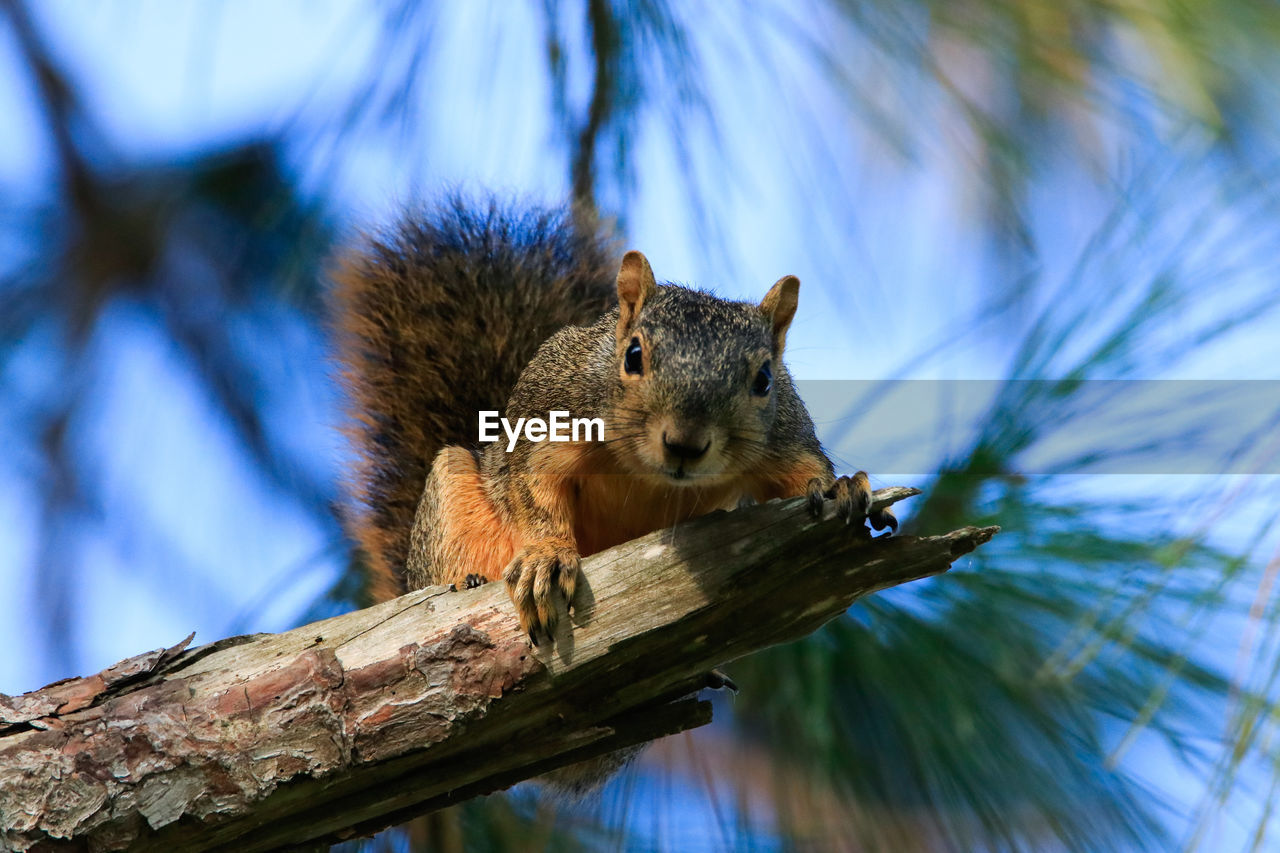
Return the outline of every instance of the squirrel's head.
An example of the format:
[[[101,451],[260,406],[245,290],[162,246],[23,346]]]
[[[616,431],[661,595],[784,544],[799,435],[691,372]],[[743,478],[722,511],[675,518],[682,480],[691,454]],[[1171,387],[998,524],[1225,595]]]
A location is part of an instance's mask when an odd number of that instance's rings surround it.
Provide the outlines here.
[[[700,485],[740,476],[761,462],[766,440],[776,414],[779,382],[788,381],[781,363],[786,333],[797,306],[799,281],[794,275],[781,278],[758,305],[730,301],[675,285],[658,286],[648,261],[641,252],[631,251],[624,257],[617,278],[619,313],[615,336],[616,387],[608,425],[611,440],[626,452],[618,454],[639,473],[662,477],[675,485]]]

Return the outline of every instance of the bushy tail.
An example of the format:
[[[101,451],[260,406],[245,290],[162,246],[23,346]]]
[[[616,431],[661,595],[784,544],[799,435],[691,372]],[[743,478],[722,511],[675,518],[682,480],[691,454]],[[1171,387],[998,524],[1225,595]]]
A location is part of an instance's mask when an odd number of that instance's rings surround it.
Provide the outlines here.
[[[392,228],[371,236],[341,259],[334,272],[333,306],[342,370],[353,420],[348,429],[359,457],[352,479],[354,506],[348,516],[348,530],[367,555],[371,596],[378,602],[404,592],[404,567],[415,510],[435,454],[447,444],[476,445],[478,410],[502,410],[522,369],[545,339],[566,325],[592,323],[614,303],[615,256],[610,243],[601,233],[582,233],[565,210],[505,208],[494,201],[472,203],[456,197],[439,206],[406,214]]]

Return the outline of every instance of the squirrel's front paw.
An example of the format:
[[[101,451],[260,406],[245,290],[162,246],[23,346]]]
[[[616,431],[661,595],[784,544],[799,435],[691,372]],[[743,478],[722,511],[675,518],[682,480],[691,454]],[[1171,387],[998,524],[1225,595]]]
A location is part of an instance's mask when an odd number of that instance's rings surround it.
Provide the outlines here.
[[[822,479],[816,478],[810,480],[807,491],[808,503],[811,514],[816,518],[822,518],[824,498],[836,500],[836,515],[848,525],[865,532],[865,522],[870,521],[872,527],[878,531],[889,528],[892,534],[899,527],[896,518],[889,508],[871,512],[871,489],[866,472],[860,471],[851,477],[843,476],[838,478],[828,487],[824,488]]]
[[[567,606],[571,606],[580,567],[580,557],[575,547],[568,543],[548,541],[528,545],[518,553],[504,571],[503,577],[518,613],[521,625],[535,646],[539,644],[539,633],[553,637],[558,615],[551,595],[557,588],[563,593]]]

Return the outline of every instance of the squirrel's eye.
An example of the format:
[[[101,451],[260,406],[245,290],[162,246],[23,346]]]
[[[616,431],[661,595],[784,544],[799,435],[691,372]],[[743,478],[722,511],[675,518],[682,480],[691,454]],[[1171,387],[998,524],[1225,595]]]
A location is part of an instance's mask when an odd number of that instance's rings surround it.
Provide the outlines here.
[[[636,375],[643,375],[643,368],[642,349],[641,344],[638,338],[632,338],[624,357],[624,369],[627,374]]]
[[[772,386],[772,375],[770,362],[766,361],[761,367],[754,380],[751,389],[751,393],[756,396],[765,396],[769,394]]]

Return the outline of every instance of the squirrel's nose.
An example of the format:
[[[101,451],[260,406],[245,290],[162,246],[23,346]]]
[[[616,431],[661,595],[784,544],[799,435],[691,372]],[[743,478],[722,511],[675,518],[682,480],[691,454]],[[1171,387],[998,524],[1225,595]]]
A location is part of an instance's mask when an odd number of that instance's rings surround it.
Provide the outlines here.
[[[664,431],[662,438],[664,449],[672,456],[682,460],[689,461],[698,459],[705,455],[710,447],[711,442],[709,438],[700,445],[690,442],[687,438],[681,437],[675,443],[668,439],[668,434]]]

